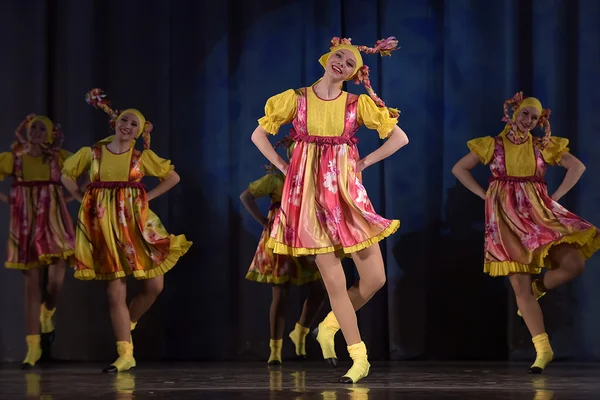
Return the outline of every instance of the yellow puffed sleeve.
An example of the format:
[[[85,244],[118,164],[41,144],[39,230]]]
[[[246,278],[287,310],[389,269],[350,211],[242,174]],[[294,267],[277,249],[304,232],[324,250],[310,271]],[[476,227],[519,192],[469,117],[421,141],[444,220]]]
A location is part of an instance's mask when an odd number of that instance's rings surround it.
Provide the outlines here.
[[[470,151],[478,155],[482,163],[486,165],[490,163],[493,157],[495,145],[495,141],[493,137],[487,136],[473,139],[467,142],[467,145]]]
[[[7,176],[11,176],[13,173],[14,157],[12,152],[5,152],[0,154],[0,181],[4,180]]]
[[[76,181],[79,176],[88,170],[91,164],[92,160],[92,151],[90,147],[83,147],[76,153],[65,160],[62,169],[62,173],[66,178],[71,180]]]
[[[281,125],[289,123],[293,120],[296,114],[297,106],[297,99],[295,90],[289,88],[289,90],[269,98],[265,106],[265,116],[258,120],[258,124],[271,134],[277,134]]]
[[[162,180],[166,178],[174,169],[174,165],[172,165],[170,160],[165,159],[161,158],[155,153],[151,150],[143,150],[140,161],[140,169],[143,174],[147,176],[153,176],[158,178]]]
[[[274,195],[276,196],[280,196],[283,188],[283,181],[281,177],[275,174],[267,174],[259,179],[251,183],[248,187],[249,192],[256,198]]]
[[[569,140],[565,138],[557,137],[552,136],[549,141],[547,145],[542,152],[542,155],[545,161],[546,162],[551,165],[555,165],[560,164],[561,159],[564,153],[569,152],[568,143],[569,145]]]
[[[62,169],[63,164],[64,166],[64,161],[74,154],[69,151],[64,149],[60,149],[59,152],[59,165]]]
[[[397,124],[399,119],[393,118],[389,115],[389,110],[385,107],[378,107],[372,99],[367,95],[363,94],[359,96],[357,111],[359,124],[363,125],[372,130],[377,130],[381,139],[387,138],[390,133]]]

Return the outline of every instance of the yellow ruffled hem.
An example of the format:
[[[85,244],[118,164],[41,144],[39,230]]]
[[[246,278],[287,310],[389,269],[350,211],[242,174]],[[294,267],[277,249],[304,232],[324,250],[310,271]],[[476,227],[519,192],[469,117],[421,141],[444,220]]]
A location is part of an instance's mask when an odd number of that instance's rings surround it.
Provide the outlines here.
[[[274,277],[271,275],[267,275],[261,274],[255,271],[249,271],[246,276],[246,279],[253,282],[271,284],[278,285],[285,284],[289,282],[295,285],[300,286],[322,279],[321,278],[320,272],[316,272],[308,277],[300,279],[294,278],[291,279],[289,276]]]
[[[53,263],[55,259],[62,259],[70,261],[72,263],[75,252],[74,250],[68,250],[61,253],[53,254],[43,254],[39,256],[40,262],[47,264],[51,264]]]
[[[506,276],[512,273],[524,273],[537,274],[541,273],[542,268],[552,269],[555,267],[547,257],[549,252],[552,247],[563,243],[576,244],[580,246],[580,250],[585,260],[589,259],[592,255],[600,249],[600,235],[597,235],[597,229],[591,226],[589,229],[564,236],[557,240],[541,247],[535,250],[534,255],[534,259],[530,265],[520,263],[511,261],[485,263],[483,271],[491,276]]]
[[[345,247],[338,245],[334,245],[321,248],[295,248],[276,241],[270,236],[267,242],[267,247],[273,249],[274,254],[285,254],[297,257],[312,255],[324,254],[333,252],[337,252],[341,256],[353,253],[369,247],[374,244],[380,241],[396,232],[400,225],[400,220],[392,220],[386,229],[377,235],[353,246]]]
[[[130,273],[136,279],[150,279],[158,276],[163,275],[175,266],[180,257],[184,255],[189,249],[193,243],[191,241],[187,241],[184,235],[177,236],[172,236],[171,241],[170,252],[166,259],[159,265],[154,268],[147,270],[137,270]],[[129,274],[123,271],[113,272],[115,273],[98,274],[92,269],[84,269],[82,270],[77,270],[74,275],[76,279],[83,280],[113,280],[126,277]]]
[[[486,262],[484,265],[484,272],[488,274],[493,277],[502,276],[507,276],[510,274],[519,273],[540,274],[542,269],[541,267],[537,267],[510,261],[505,261],[503,262]]]
[[[184,235],[179,235],[177,236],[172,236],[171,239],[170,251],[168,257],[158,266],[152,269],[145,271],[145,276],[136,279],[148,279],[163,275],[175,266],[180,257],[187,253],[193,242],[187,240]]]
[[[33,261],[35,262],[25,263],[21,263],[5,262],[5,268],[10,269],[26,270],[45,267],[48,265],[42,263],[38,261]]]
[[[280,129],[280,125],[279,125],[275,123],[271,122],[267,116],[264,116],[258,120],[258,124],[263,128],[270,134],[272,135],[276,135]]]

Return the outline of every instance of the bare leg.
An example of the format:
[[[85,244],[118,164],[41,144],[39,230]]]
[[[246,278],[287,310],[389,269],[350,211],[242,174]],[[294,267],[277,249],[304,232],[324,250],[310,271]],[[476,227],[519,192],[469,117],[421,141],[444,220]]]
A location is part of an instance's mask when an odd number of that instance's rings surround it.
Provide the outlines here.
[[[541,373],[548,363],[552,361],[553,357],[553,353],[545,330],[541,308],[533,292],[531,285],[531,278],[529,274],[514,274],[509,276],[510,281],[514,290],[518,306],[522,314],[524,320],[530,332],[537,354],[535,362],[530,368],[530,373]]]
[[[23,272],[25,288],[25,318],[27,335],[26,340],[28,347],[28,352],[24,360],[21,365],[21,368],[26,369],[33,367],[41,357],[42,353],[40,335],[40,322],[39,315],[41,303],[40,278],[40,269],[36,268],[35,269],[25,270]]]
[[[347,291],[350,300],[355,311],[362,308],[385,283],[386,279],[384,265],[379,245],[375,244],[352,255],[354,261],[360,276],[360,280]],[[323,356],[331,366],[335,367],[337,363],[334,338],[340,326],[335,318],[334,313],[330,313],[326,317],[319,325],[317,336],[317,340],[322,348]]]
[[[29,335],[40,335],[40,322],[39,315],[41,303],[40,276],[41,278],[40,269],[36,268],[34,269],[24,270],[23,274],[25,282],[25,317],[27,333]]]
[[[283,335],[285,326],[285,313],[289,296],[289,287],[288,283],[283,285],[272,285],[272,300],[270,308],[270,329],[271,339],[279,340],[283,338]]]
[[[584,259],[579,249],[574,244],[560,244],[550,249],[549,256],[555,263],[559,265],[559,268],[547,271],[541,280],[542,285],[538,288],[543,291],[551,290],[568,282],[583,273],[584,269]]]
[[[164,275],[149,279],[143,281],[143,288],[132,300],[129,307],[129,311],[131,322],[137,323],[144,314],[152,305],[156,300],[164,288]]]
[[[121,341],[129,342],[130,336],[130,315],[126,303],[126,279],[123,278],[112,280],[107,282],[107,292],[110,312],[110,316],[116,340]]]
[[[304,327],[308,327],[312,326],[315,321],[314,320],[323,305],[326,292],[322,281],[321,280],[313,282],[309,283],[310,292],[308,297],[305,301],[303,305],[302,313],[298,321],[298,324]]]
[[[361,338],[357,323],[356,315],[346,287],[346,281],[344,272],[339,259],[334,252],[316,256],[316,261],[327,290],[334,315],[338,322],[347,343],[349,353],[353,361],[353,365],[344,376],[339,379],[340,383],[355,383],[368,375],[370,367],[367,357],[366,347]]]
[[[270,342],[270,356],[268,362],[269,365],[276,365],[281,364],[282,360],[281,353],[283,341],[283,334],[285,326],[285,312],[287,307],[287,303],[289,291],[289,287],[288,283],[283,285],[272,285],[272,300],[270,310],[270,333],[271,337]]]
[[[130,316],[126,301],[127,286],[125,277],[107,282],[107,292],[110,311],[110,315],[116,340],[117,350],[119,356],[115,362],[103,370],[103,372],[110,373],[116,373],[121,371],[125,371],[136,366],[135,360],[133,357],[133,347],[130,341]]]
[[[355,310],[362,308],[374,295],[379,290],[385,285],[386,280],[384,264],[379,244],[375,244],[351,255],[358,271],[360,278],[359,282],[354,285],[348,290],[348,294]]]
[[[61,259],[54,264],[49,266],[48,272],[47,295],[44,302],[47,309],[51,310],[55,308],[57,303],[58,296],[63,285],[66,268],[66,264],[64,260]]]
[[[536,336],[545,332],[545,330],[541,308],[534,295],[531,286],[531,276],[528,274],[514,274],[509,276],[509,279],[515,293],[517,304],[523,316],[525,322],[532,336]]]
[[[306,337],[310,331],[309,327],[312,325],[324,302],[325,290],[322,280],[313,282],[309,283],[310,293],[308,297],[304,302],[302,312],[298,321],[295,325],[294,330],[289,335],[290,338],[295,345],[296,355],[302,358],[306,358]]]
[[[316,261],[328,294],[333,312],[337,320],[348,345],[356,344],[361,342],[361,338],[359,333],[355,311],[346,289],[346,278],[339,258],[333,253],[327,253],[316,256]]]

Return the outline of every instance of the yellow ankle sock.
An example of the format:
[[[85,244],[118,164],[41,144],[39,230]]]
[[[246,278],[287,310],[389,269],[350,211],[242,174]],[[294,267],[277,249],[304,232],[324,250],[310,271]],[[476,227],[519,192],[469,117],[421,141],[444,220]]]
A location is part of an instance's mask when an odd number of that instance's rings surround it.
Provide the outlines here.
[[[548,335],[545,332],[532,338],[533,343],[536,350],[536,359],[534,363],[530,368],[530,373],[541,373],[545,368],[553,359],[554,354],[549,341]]]
[[[282,362],[281,353],[282,349],[283,339],[271,339],[270,342],[270,351],[271,349],[270,356],[268,362],[268,364],[279,364]]]
[[[133,356],[133,347],[130,342],[122,341],[116,342],[117,348],[117,352],[119,356],[115,362],[112,365],[116,367],[119,372],[126,371],[136,366],[136,362]]]
[[[348,347],[349,354],[353,361],[353,365],[348,371],[342,378],[342,383],[357,383],[360,379],[364,378],[368,375],[370,368],[370,364],[367,357],[367,352],[365,344],[361,341],[360,343],[349,346]],[[348,377],[350,381],[343,379]]]
[[[26,356],[22,364],[28,364],[33,367],[41,357],[42,353],[41,346],[40,344],[41,340],[40,335],[26,335],[26,340],[28,347],[28,351]]]
[[[57,308],[50,310],[46,307],[45,303],[42,303],[40,309],[40,313],[41,333],[44,334],[49,333],[55,330],[52,318]]]
[[[330,312],[320,324],[319,323],[318,330],[317,340],[321,347],[324,359],[328,359],[333,358],[338,359],[335,350],[335,344],[334,339],[335,335],[340,328],[339,324],[333,312]]]
[[[134,331],[138,322],[134,322],[130,321],[130,332]],[[130,333],[130,342],[133,348],[133,343],[132,336]]]
[[[309,328],[301,326],[300,324],[296,323],[295,328],[289,335],[290,338],[294,344],[296,349],[296,354],[299,356],[305,356],[306,354],[305,346],[306,342],[306,337],[309,332]]]
[[[546,292],[542,291],[538,288],[535,279],[532,283],[532,291],[536,298],[536,300],[538,300],[546,294]],[[520,310],[517,311],[518,316],[522,317],[522,314]]]

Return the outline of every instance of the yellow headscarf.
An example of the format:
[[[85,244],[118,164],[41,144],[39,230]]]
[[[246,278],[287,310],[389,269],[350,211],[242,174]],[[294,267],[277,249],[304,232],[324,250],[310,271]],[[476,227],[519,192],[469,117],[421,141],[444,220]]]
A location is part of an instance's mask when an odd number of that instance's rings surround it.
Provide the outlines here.
[[[41,115],[37,115],[27,123],[26,127],[28,136],[30,130],[34,123],[39,121],[40,122],[45,126],[47,133],[46,143],[52,143],[53,139],[53,131],[54,127],[53,123],[48,117]]]
[[[356,60],[356,64],[353,73],[345,80],[348,81],[353,79],[357,72],[363,65],[363,60],[359,50],[356,46],[347,44],[340,44],[332,49],[331,51],[323,55],[319,58],[319,62],[325,69],[328,60],[336,51],[341,50],[348,50],[352,52]]]
[[[539,99],[538,99],[534,97],[528,97],[524,99],[523,100],[513,115],[513,122],[517,113],[522,109],[529,106],[533,107],[541,114],[543,110],[543,107]]]
[[[143,132],[145,128],[146,123],[146,119],[140,111],[136,109],[126,109],[119,114],[115,121],[115,123],[121,119],[124,114],[128,113],[132,113],[138,118],[140,122],[138,134],[136,135],[136,139],[140,137]],[[103,139],[95,144],[102,145],[110,143],[114,140],[115,135],[112,135]],[[135,143],[135,140],[132,140],[132,143]]]

